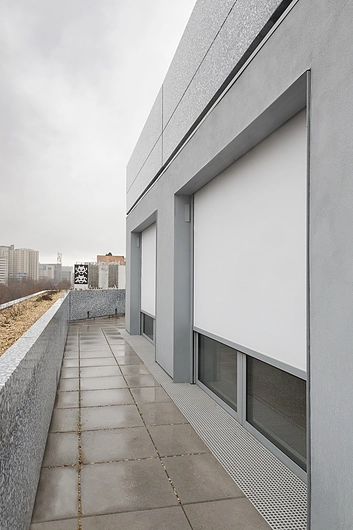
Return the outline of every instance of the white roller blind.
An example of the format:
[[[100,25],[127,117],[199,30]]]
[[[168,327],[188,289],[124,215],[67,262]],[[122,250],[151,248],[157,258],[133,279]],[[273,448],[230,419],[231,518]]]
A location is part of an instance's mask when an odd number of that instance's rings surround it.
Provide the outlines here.
[[[305,110],[294,117],[196,193],[194,199],[194,323],[196,327],[251,349],[302,370],[306,370],[306,221],[307,217],[306,150],[306,127]]]
[[[155,223],[142,232],[141,266],[141,310],[155,317],[155,300],[156,278],[156,223]]]

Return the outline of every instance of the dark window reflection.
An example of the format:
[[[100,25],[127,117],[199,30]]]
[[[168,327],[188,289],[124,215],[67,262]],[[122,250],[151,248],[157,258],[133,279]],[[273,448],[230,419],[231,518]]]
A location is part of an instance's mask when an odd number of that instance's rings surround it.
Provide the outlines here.
[[[237,411],[237,351],[203,335],[199,335],[199,380],[231,407]]]
[[[143,334],[144,334],[149,337],[153,342],[154,339],[153,326],[154,320],[153,318],[145,314],[143,314]]]
[[[259,360],[247,356],[247,421],[251,424],[268,439],[302,468],[306,471],[306,382],[303,380]]]

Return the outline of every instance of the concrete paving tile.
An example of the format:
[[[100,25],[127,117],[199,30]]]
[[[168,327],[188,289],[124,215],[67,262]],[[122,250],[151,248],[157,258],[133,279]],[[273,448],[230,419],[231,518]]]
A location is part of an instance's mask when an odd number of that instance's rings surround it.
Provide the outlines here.
[[[98,327],[90,327],[90,329],[85,329],[81,328],[80,333],[79,335],[81,339],[89,340],[94,339],[100,340],[105,337],[104,336],[101,328],[100,326]]]
[[[107,346],[107,342],[103,334],[99,334],[93,333],[95,334],[83,335],[81,334],[79,338],[79,342],[80,346],[84,345],[85,346],[89,346],[96,345],[101,346],[99,345]]]
[[[168,395],[163,388],[159,387],[147,387],[143,388],[132,388],[131,391],[137,403],[158,402],[167,402],[172,401]]]
[[[125,343],[124,339],[108,339],[109,345],[112,349],[113,348],[116,346],[124,346],[126,345],[126,341]]]
[[[60,379],[60,381],[58,387],[58,391],[78,391],[79,387],[79,379],[77,378],[73,379]]]
[[[138,405],[142,413],[143,419],[147,425],[154,425],[177,424],[188,423],[185,417],[180,411],[176,405],[172,402],[165,403],[147,403]]]
[[[118,376],[96,377],[85,378],[81,379],[81,390],[96,390],[101,389],[122,388],[126,388],[126,384],[122,375]]]
[[[67,392],[61,391],[57,393],[57,398],[55,406],[55,408],[77,408],[79,405],[79,395],[78,391],[73,391]]]
[[[78,354],[78,349],[74,350],[65,350],[63,357],[63,359],[78,359],[79,353]]]
[[[102,357],[94,358],[96,357],[88,358],[81,358],[80,361],[81,369],[82,367],[103,366],[116,366],[116,362],[115,358],[112,356],[110,357]]]
[[[188,503],[193,503],[231,498],[244,497],[243,493],[224,469],[211,453],[206,454],[190,455],[164,458],[163,462],[183,504]]]
[[[143,365],[123,365],[121,368],[122,373],[125,375],[150,375],[150,373],[148,369],[142,364]]]
[[[54,409],[49,430],[49,432],[62,432],[77,431],[78,425],[79,415],[79,411],[78,407],[73,409]]]
[[[131,387],[147,387],[160,386],[158,382],[156,380],[152,375],[126,375],[125,378],[127,382],[127,384]]]
[[[65,356],[70,353],[77,353],[78,351],[78,342],[77,340],[73,343],[68,343],[66,344],[64,352],[65,352]]]
[[[80,374],[82,378],[91,377],[112,376],[116,375],[120,375],[121,377],[121,372],[118,366],[115,363],[115,366],[111,366],[91,367],[82,367],[80,371]]]
[[[116,405],[129,404],[133,404],[133,400],[131,396],[130,391],[126,388],[121,389],[95,390],[81,391],[81,406],[84,407],[101,406]]]
[[[86,351],[86,350],[80,352],[80,358],[101,358],[99,357],[108,358],[112,358],[112,354],[110,350],[109,349],[99,350],[95,350]]]
[[[74,367],[68,368],[63,367],[61,371],[60,377],[63,379],[70,378],[78,378],[79,376],[79,369]]]
[[[136,511],[125,513],[87,517],[82,518],[82,530],[115,530],[119,529],[138,530],[190,530],[190,526],[181,507],[172,506],[174,507],[151,509],[153,510]]]
[[[78,433],[66,432],[64,433],[49,433],[42,465],[43,467],[54,466],[58,466],[78,464]]]
[[[131,350],[122,350],[118,351],[113,351],[113,354],[116,359],[120,359],[126,357],[128,358],[133,357],[137,357],[139,358],[135,352]]]
[[[84,516],[118,512],[132,511],[177,505],[178,501],[159,461],[155,459],[105,464],[84,465],[81,471],[82,512]]]
[[[78,526],[78,519],[66,519],[62,520],[48,522],[31,524],[30,530],[77,530]]]
[[[153,457],[157,457],[157,453],[145,428],[146,427],[136,427],[129,429],[120,429],[106,430],[88,431],[82,433],[82,441],[83,463],[98,462],[105,462],[115,460],[132,459]]]
[[[81,342],[80,347],[80,351],[81,355],[85,352],[97,351],[106,352],[110,353],[110,349],[107,343],[102,343],[104,342],[98,343],[86,344]]]
[[[119,365],[136,365],[143,364],[143,363],[140,358],[136,355],[130,355],[128,356],[120,357],[116,357],[116,361],[117,361]]]
[[[224,500],[195,504],[185,505],[184,509],[193,529],[194,530],[222,530],[234,528],[241,530],[270,530],[270,527],[253,506],[247,498],[239,498],[238,499]]]
[[[78,509],[77,499],[78,493],[78,476],[76,468],[68,467],[56,468],[43,468],[41,472],[40,478],[32,519],[32,523],[37,522],[50,521],[67,518],[67,519],[76,517]]]
[[[127,344],[125,345],[115,345],[117,344],[113,345],[112,344],[111,348],[114,353],[124,352],[124,351],[132,353],[136,353],[131,347],[131,346]]]
[[[189,424],[179,424],[175,425],[150,426],[149,431],[156,446],[161,456],[172,455],[177,455],[193,453],[209,452],[208,448],[194,430]]]
[[[64,368],[78,367],[79,365],[78,357],[77,359],[66,359],[64,358],[62,365],[63,369]]]
[[[119,406],[95,407],[85,408],[81,409],[81,416],[82,430],[110,429],[126,427],[143,426],[143,423],[135,405],[121,405]]]

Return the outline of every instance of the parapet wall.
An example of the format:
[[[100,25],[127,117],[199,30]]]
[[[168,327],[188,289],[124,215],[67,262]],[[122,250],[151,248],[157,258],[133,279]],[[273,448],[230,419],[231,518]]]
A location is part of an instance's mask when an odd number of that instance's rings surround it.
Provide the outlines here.
[[[55,399],[67,334],[69,320],[73,320],[125,314],[125,290],[100,290],[72,291],[64,295],[14,344],[0,358],[0,530],[25,530],[29,528]]]
[[[70,307],[69,320],[78,320],[99,317],[125,314],[125,289],[116,289],[98,290],[94,289],[92,290],[75,290],[70,292]]]
[[[0,525],[2,530],[26,530],[30,525],[32,512],[55,399],[66,338],[69,316],[69,295],[65,294],[14,344],[4,354],[0,359],[0,431],[1,435],[0,454]]]

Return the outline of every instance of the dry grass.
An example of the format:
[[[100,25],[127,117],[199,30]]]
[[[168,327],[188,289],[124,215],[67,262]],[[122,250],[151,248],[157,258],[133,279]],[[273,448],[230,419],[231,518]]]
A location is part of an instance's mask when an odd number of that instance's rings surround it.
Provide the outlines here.
[[[0,356],[26,332],[52,305],[63,295],[64,291],[60,291],[49,296],[41,295],[19,303],[0,311]]]

